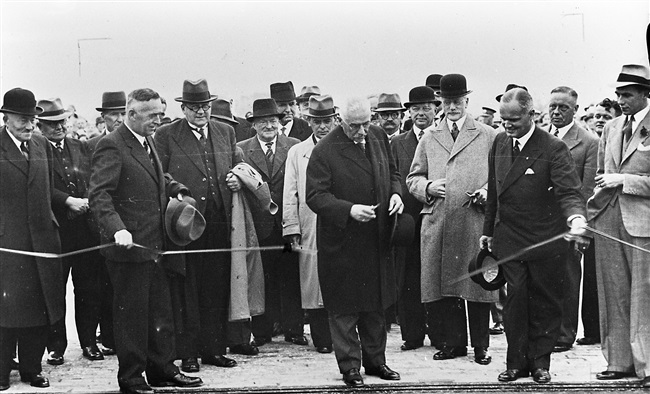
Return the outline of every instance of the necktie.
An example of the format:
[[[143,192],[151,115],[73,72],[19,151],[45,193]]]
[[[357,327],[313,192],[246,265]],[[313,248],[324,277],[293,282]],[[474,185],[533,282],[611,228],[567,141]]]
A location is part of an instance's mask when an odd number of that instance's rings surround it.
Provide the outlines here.
[[[286,136],[286,126],[282,126],[281,130],[282,134]]]
[[[57,150],[60,155],[63,151],[63,149],[62,142],[60,141],[55,144],[56,151]]]
[[[519,141],[517,140],[515,140],[512,152],[512,161],[516,160],[517,157],[520,153]]]
[[[273,142],[267,142],[265,144],[267,148],[265,155],[266,156],[267,166],[270,174],[273,170],[273,149],[272,151]]]
[[[21,147],[20,148],[23,155],[28,161],[29,159],[29,149],[27,141],[25,141],[21,143]]]
[[[632,135],[632,127],[634,120],[634,116],[630,116],[626,121],[626,122],[623,128],[624,142],[627,143],[631,139]]]
[[[143,142],[143,146],[148,155],[151,162],[154,167],[155,169],[156,167],[155,160],[153,154],[152,155],[152,150],[148,142],[146,140]]]
[[[452,127],[451,134],[454,141],[455,141],[458,135],[459,131],[459,130],[456,123],[454,122],[452,123]]]
[[[423,137],[424,133],[423,129],[422,131],[421,129],[418,135],[418,141]]]
[[[554,136],[559,138],[559,130],[556,126],[554,133],[553,134]]]

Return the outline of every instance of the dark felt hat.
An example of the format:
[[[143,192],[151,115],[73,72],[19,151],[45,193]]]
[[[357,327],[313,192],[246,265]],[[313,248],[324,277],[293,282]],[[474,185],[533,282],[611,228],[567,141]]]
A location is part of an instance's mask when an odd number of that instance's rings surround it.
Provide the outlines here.
[[[413,217],[409,214],[405,213],[399,214],[395,213],[392,218],[392,222],[390,238],[390,246],[410,246],[412,243],[415,231],[415,223]]]
[[[504,92],[517,88],[520,88],[526,91],[528,91],[526,87],[515,84],[508,84]],[[504,94],[500,94],[496,96],[496,101],[499,102],[500,102],[503,95]]]
[[[430,103],[439,102],[439,101],[434,90],[427,86],[420,86],[414,88],[410,90],[409,95],[409,101],[403,104],[407,108],[415,104]]]
[[[44,109],[42,113],[36,117],[41,120],[52,121],[58,121],[66,119],[72,115],[73,111],[68,111],[64,108],[62,103],[59,98],[51,98],[53,99],[41,100],[38,101],[38,106]]]
[[[283,115],[279,113],[276,101],[272,98],[264,98],[262,99],[258,99],[254,101],[252,114],[246,118],[248,121],[252,121],[257,118],[269,116],[275,116],[279,118]]]
[[[472,92],[472,91],[467,89],[467,82],[465,77],[461,74],[447,74],[441,78],[440,82],[440,86],[439,97],[446,98],[450,99],[462,97]]]
[[[211,113],[211,117],[229,122],[235,124],[240,124],[233,116],[231,110],[231,105],[229,101],[222,99],[216,99],[212,104]]]
[[[425,85],[431,87],[435,91],[439,91],[440,89],[440,81],[443,75],[439,74],[432,74],[428,76],[426,80]]]
[[[473,275],[471,278],[474,282],[478,284],[484,289],[490,291],[496,290],[502,287],[506,282],[505,278],[500,266],[491,269],[491,270]],[[472,272],[481,268],[485,265],[493,264],[498,260],[496,256],[491,253],[487,248],[480,250],[476,259],[471,261],[468,267],[468,272]]]
[[[169,238],[177,245],[184,246],[197,239],[202,235],[206,225],[206,221],[199,211],[195,208],[196,202],[192,197],[184,196],[182,202],[175,198],[171,199],[166,209],[165,216],[165,227]]]
[[[290,102],[296,100],[296,97],[294,87],[291,81],[283,82],[274,83],[270,85],[270,96],[278,103]]]
[[[309,110],[305,115],[309,117],[316,118],[324,118],[331,117],[336,115],[336,110],[333,101],[332,97],[329,95],[322,96],[311,96],[309,99]]]
[[[321,95],[320,87],[316,86],[304,86],[301,90],[301,94],[296,99],[297,102],[300,103],[308,101],[311,96],[317,96]]]
[[[391,94],[385,93],[381,93],[379,96],[377,106],[374,112],[399,111],[406,111],[406,108],[402,106],[401,101],[399,94],[395,93]]]
[[[14,88],[5,93],[2,107],[0,108],[0,112],[31,116],[38,115],[43,112],[43,108],[38,106],[34,95],[31,91],[20,88]]]
[[[97,107],[96,110],[102,112],[109,111],[126,110],[126,95],[124,91],[119,91],[117,92],[104,92],[102,95],[102,103],[101,107]]]
[[[193,81],[185,80],[183,86],[182,97],[175,98],[175,101],[183,103],[200,104],[210,102],[216,100],[218,96],[210,94],[207,81],[205,79],[201,79],[197,81]]]

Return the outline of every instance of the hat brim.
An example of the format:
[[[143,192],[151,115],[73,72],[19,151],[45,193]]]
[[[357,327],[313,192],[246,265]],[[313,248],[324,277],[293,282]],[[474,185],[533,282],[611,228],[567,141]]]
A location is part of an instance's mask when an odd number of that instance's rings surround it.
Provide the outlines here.
[[[338,112],[333,112],[335,113],[324,115],[314,115],[307,113],[303,114],[303,116],[313,118],[327,118],[334,117],[338,115]]]
[[[611,85],[611,86],[615,88],[625,87],[626,86],[631,86],[635,85],[636,86],[640,86],[645,88],[650,89],[650,84],[645,84],[633,82],[616,82]]]
[[[415,225],[413,217],[409,213],[396,214],[393,215],[392,221],[391,232],[389,242],[390,246],[409,246],[412,244],[415,231]]]
[[[250,122],[256,120],[254,119],[260,118],[272,116],[276,116],[279,120],[280,119],[284,116],[283,115],[282,113],[276,113],[278,114],[273,114],[257,115],[253,115],[246,118],[246,120]]]
[[[403,107],[399,108],[378,108],[373,111],[375,112],[402,112],[407,111],[407,108]]]
[[[194,101],[183,99],[183,97],[178,97],[174,99],[175,101],[183,103],[199,104],[204,103],[211,102],[217,99],[219,97],[216,95],[210,95],[210,98],[205,100]]]
[[[479,273],[471,276],[472,281],[480,285],[484,290],[491,291],[497,290],[503,286],[506,282],[503,272],[500,266],[497,266],[498,271],[496,276],[491,281],[487,281],[483,273]],[[468,267],[468,272],[474,271],[483,267],[484,261],[487,258],[495,260],[499,259],[486,248],[480,250],[475,260],[471,261]]]
[[[183,196],[183,202],[179,201],[175,198],[171,199],[165,211],[165,228],[168,238],[175,244],[179,246],[185,246],[192,242],[193,240],[180,238],[173,229],[173,225],[172,220],[176,210],[181,210],[188,206],[193,208],[197,217],[205,223],[205,220],[199,211],[195,207],[195,200],[188,196]]]
[[[439,100],[435,99],[431,100],[417,101],[407,102],[403,104],[406,109],[409,109],[411,106],[419,104],[432,103],[439,105],[441,102]]]
[[[100,112],[116,111],[119,110],[125,111],[126,110],[126,106],[119,106],[117,107],[96,107],[96,110]]]
[[[445,98],[450,99],[458,98],[466,96],[473,92],[471,91],[473,90],[466,90],[468,91],[460,92],[455,92],[448,94],[443,93],[445,92],[440,91],[438,94],[441,98]]]
[[[230,122],[234,124],[239,124],[239,122],[233,118],[229,118],[225,116],[221,115],[211,115],[211,118],[214,118],[224,120]]]
[[[31,111],[23,111],[15,110],[7,108],[2,108],[1,107],[0,112],[4,113],[8,113],[20,115],[33,116],[39,115],[43,113],[44,112],[43,108],[37,106]]]
[[[62,114],[51,116],[36,116],[36,118],[40,120],[53,121],[57,121],[66,119],[70,117],[73,113],[72,111],[67,111]]]

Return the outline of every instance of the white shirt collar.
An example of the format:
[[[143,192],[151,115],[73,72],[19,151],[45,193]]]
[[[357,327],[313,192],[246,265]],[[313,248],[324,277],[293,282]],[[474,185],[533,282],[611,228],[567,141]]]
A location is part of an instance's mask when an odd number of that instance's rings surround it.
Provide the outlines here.
[[[131,129],[126,122],[124,124],[127,128],[135,137],[142,146],[144,146],[144,141],[145,143],[146,139],[145,137],[138,134]]]
[[[461,130],[466,120],[467,115],[463,115],[459,120],[455,121],[450,120],[449,118],[445,117],[445,119],[447,122],[448,127],[451,132],[453,125],[453,123],[456,123],[457,126],[459,131]]]
[[[519,143],[519,147],[520,151],[523,151],[524,147],[528,141],[531,137],[535,129],[535,124],[533,123],[530,129],[526,134],[519,138],[513,138],[513,148],[514,146],[514,141],[518,141]]]
[[[189,121],[188,120],[188,124],[192,132],[199,141],[202,136],[197,130],[198,129],[202,129],[205,134],[206,139],[207,137],[207,130],[208,132],[207,124],[202,127],[199,127],[193,124],[189,123]]]
[[[266,153],[267,149],[266,142],[262,141],[257,135],[258,142],[259,142],[263,152]],[[276,151],[277,141],[277,134],[276,137],[271,141],[270,141],[272,145],[271,148],[274,155]]]
[[[66,147],[65,146],[65,138],[61,140],[62,141],[56,142],[48,140],[52,145],[55,149],[58,143],[60,143],[62,148]]]
[[[20,152],[21,150],[21,146],[22,142],[18,140],[17,139],[8,129],[6,125],[5,127],[6,131]]]
[[[558,129],[558,138],[563,139],[564,137],[574,124],[576,122],[572,120],[569,124],[563,127]],[[552,134],[554,134],[555,130],[555,126],[553,126],[552,129]]]
[[[646,116],[650,110],[650,105],[646,105],[646,107],[635,114],[632,116],[634,116],[634,120],[632,125],[633,129],[631,130],[635,131],[640,123]]]

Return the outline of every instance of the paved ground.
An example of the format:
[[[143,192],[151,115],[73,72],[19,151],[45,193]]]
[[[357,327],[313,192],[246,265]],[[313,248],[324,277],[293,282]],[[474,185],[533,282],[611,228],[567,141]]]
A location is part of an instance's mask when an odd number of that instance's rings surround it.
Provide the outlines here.
[[[377,378],[364,376],[367,387],[359,392],[401,393],[446,392],[531,392],[543,391],[564,392],[580,392],[641,391],[638,379],[629,379],[613,382],[604,382],[595,380],[595,374],[605,369],[606,365],[598,345],[588,346],[576,346],[570,351],[553,355],[551,369],[552,383],[548,385],[538,385],[529,378],[506,384],[497,382],[497,376],[505,367],[505,355],[506,345],[504,335],[492,336],[490,350],[494,361],[486,367],[473,362],[471,348],[469,356],[445,361],[432,361],[434,349],[429,346],[406,352],[400,350],[401,340],[399,326],[394,325],[388,336],[387,362],[390,367],[401,373],[402,380],[394,383],[388,383]],[[194,389],[178,390],[184,392],[273,393],[305,393],[346,391],[333,354],[318,354],[312,346],[298,346],[284,342],[282,337],[275,337],[273,342],[262,347],[258,356],[230,355],[240,363],[237,367],[228,369],[205,365],[198,374],[205,381],[204,386]],[[51,387],[47,389],[35,389],[19,380],[18,372],[13,371],[11,377],[11,387],[6,393],[116,393],[120,390],[116,381],[117,359],[113,355],[104,360],[92,362],[82,358],[74,327],[73,312],[67,315],[69,343],[64,365],[55,367],[49,366],[43,360],[44,372],[50,379]],[[166,389],[159,391],[169,393],[174,391]],[[67,304],[72,308],[71,301]]]

